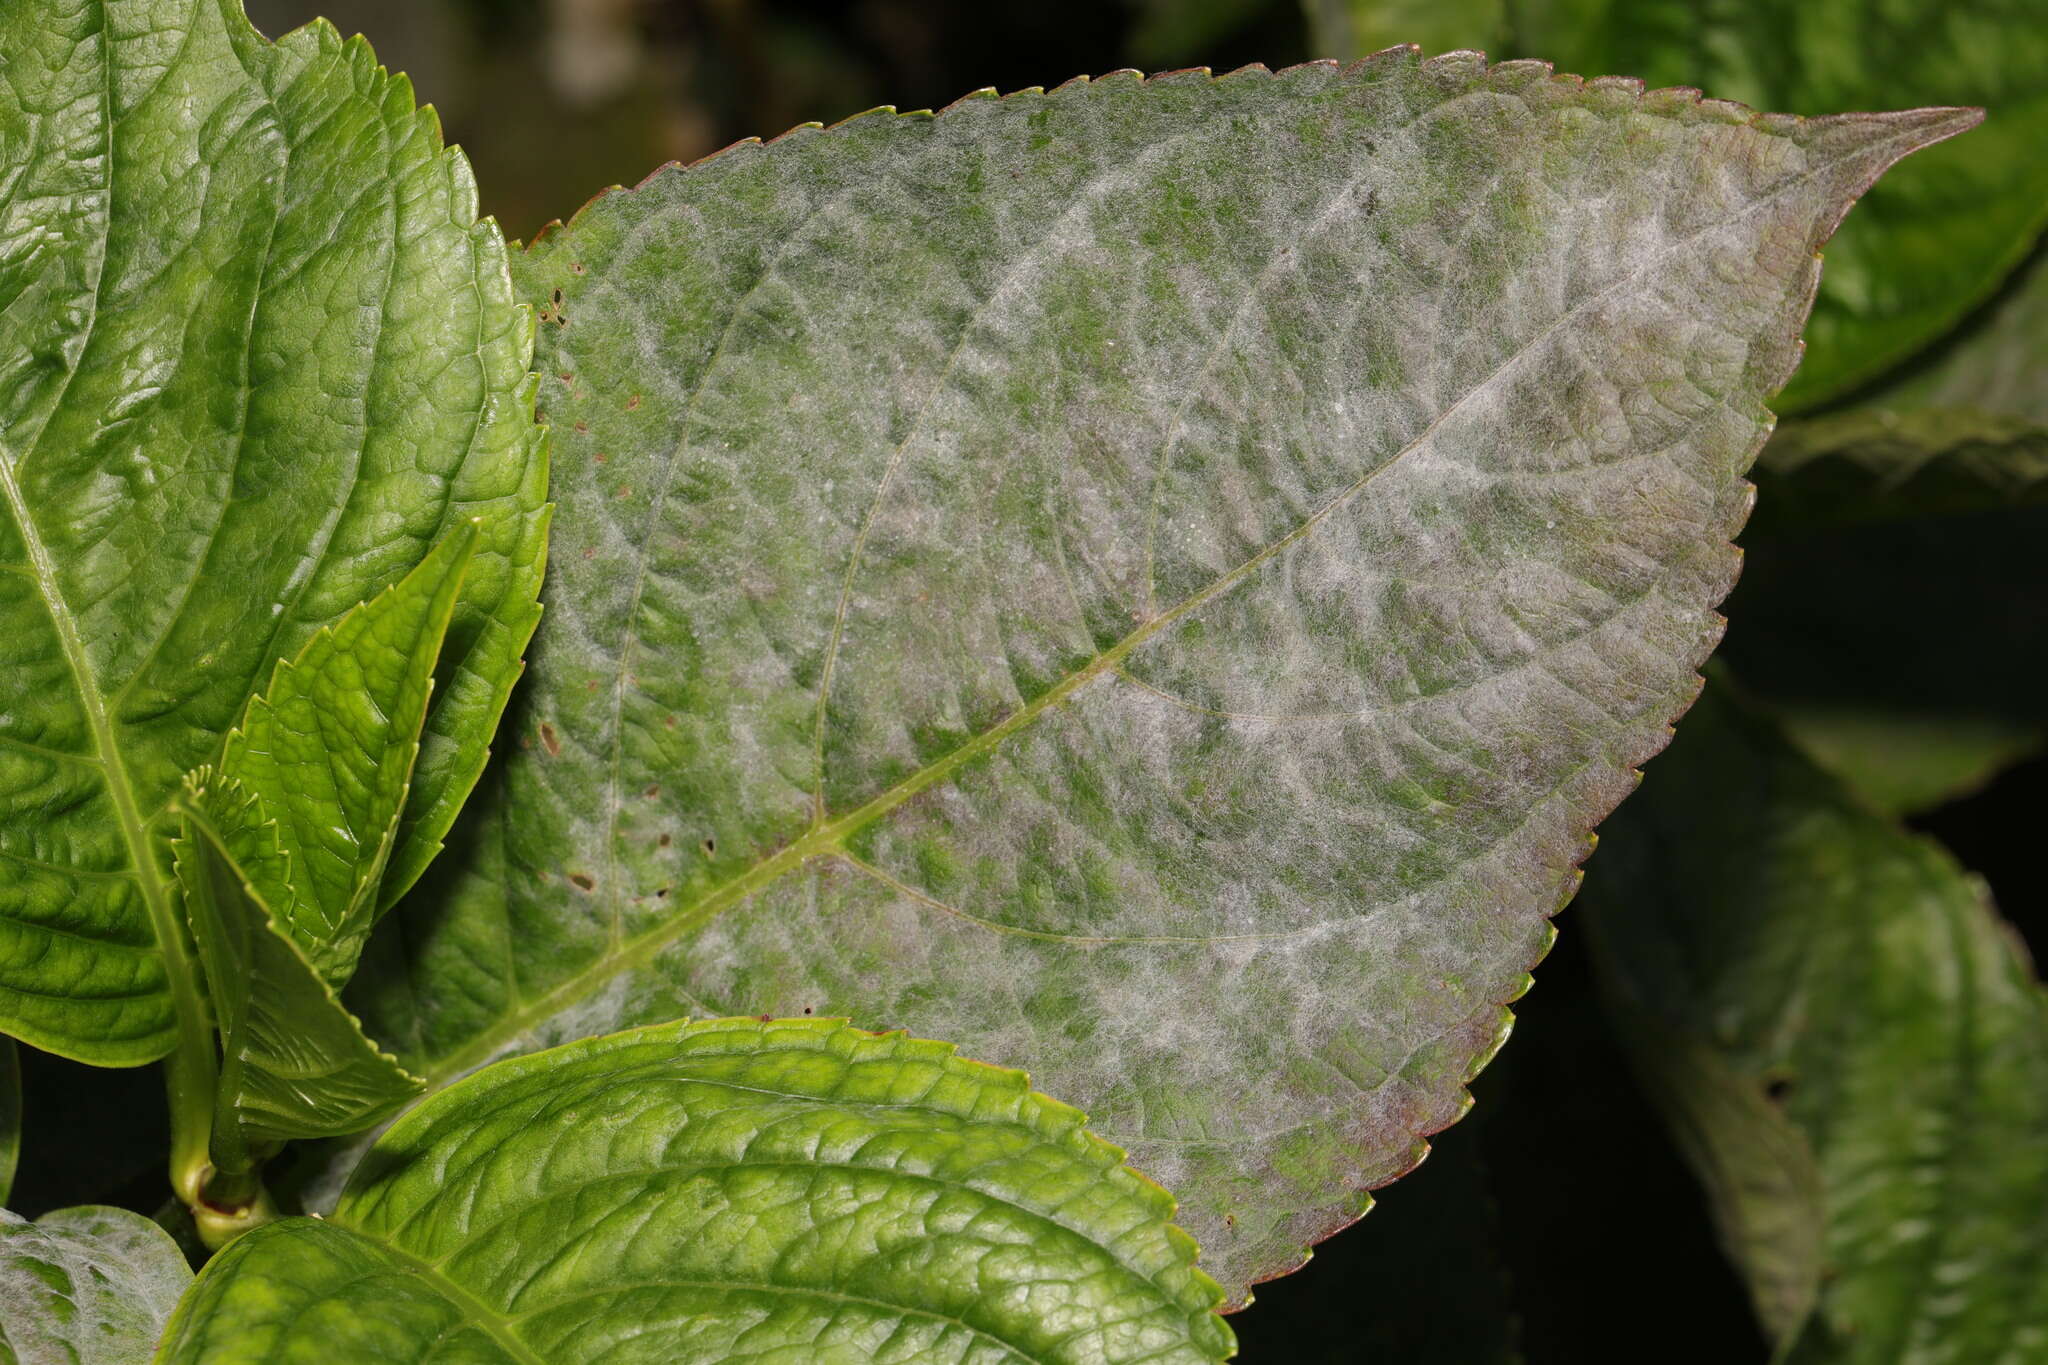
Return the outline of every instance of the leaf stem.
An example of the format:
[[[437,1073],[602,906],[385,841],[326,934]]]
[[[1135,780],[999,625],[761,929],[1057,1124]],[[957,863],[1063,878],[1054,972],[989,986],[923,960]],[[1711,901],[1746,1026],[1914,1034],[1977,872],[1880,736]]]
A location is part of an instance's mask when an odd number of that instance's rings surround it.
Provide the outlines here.
[[[180,1010],[178,1046],[164,1059],[171,1130],[170,1176],[176,1194],[197,1216],[203,1203],[204,1187],[213,1167],[210,1153],[217,1074],[217,1064],[211,1027],[207,1027],[194,1039],[192,1021]]]

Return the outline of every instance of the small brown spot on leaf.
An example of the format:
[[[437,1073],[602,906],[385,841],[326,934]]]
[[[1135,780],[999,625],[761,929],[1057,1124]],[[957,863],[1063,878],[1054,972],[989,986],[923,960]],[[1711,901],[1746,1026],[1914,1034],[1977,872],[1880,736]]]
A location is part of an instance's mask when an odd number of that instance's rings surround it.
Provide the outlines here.
[[[552,725],[546,722],[542,722],[539,728],[539,735],[543,746],[551,758],[561,754],[561,747],[557,734]]]
[[[594,890],[594,880],[586,874],[580,873],[572,873],[567,875],[569,881],[583,891],[590,892]]]
[[[660,794],[660,789],[659,785],[649,785],[645,790],[643,794],[646,798],[651,799],[657,798]]]
[[[594,462],[598,464],[605,464],[608,460],[608,456],[602,452],[598,452],[593,455]]]
[[[676,729],[678,722],[676,715],[671,714],[664,717],[663,723],[665,728]]]

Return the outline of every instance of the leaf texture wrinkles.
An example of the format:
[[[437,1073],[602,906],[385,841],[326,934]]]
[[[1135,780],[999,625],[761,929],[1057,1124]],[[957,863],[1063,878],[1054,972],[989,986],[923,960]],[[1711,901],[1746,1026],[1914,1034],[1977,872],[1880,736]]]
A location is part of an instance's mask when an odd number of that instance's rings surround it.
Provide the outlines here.
[[[1898,155],[1970,124],[1959,110],[1802,121],[1460,53],[1423,63],[1408,49],[1353,67],[1101,79],[908,117],[882,113],[740,149],[599,200],[516,262],[523,294],[546,305],[544,408],[562,437],[551,612],[511,752],[422,910],[373,943],[354,1002],[415,1069],[442,1085],[493,1055],[681,1013],[837,1014],[951,1038],[1070,1097],[1171,1189],[1234,1299],[1360,1211],[1464,1107],[1463,1083],[1497,1045],[1597,822],[1689,701],[1717,627],[1767,395],[1789,373],[1822,242],[1854,195]]]
[[[163,813],[185,771],[217,757],[222,738],[273,664],[419,561],[447,528],[481,517],[485,539],[463,589],[385,890],[393,898],[423,867],[478,772],[534,622],[545,529],[545,462],[531,417],[530,313],[513,303],[496,228],[478,223],[468,167],[363,43],[316,24],[272,45],[252,30],[234,0],[59,0],[0,11],[0,118],[8,210],[0,241],[0,711],[0,1027],[41,1047],[100,1064],[137,1065],[171,1047],[178,994],[192,992],[161,833]]]
[[[914,1361],[924,1365],[1201,1365],[1230,1355],[1232,1334],[1215,1313],[1221,1289],[1193,1266],[1193,1243],[1171,1223],[1172,1198],[1121,1164],[1122,1154],[1085,1131],[1080,1113],[1029,1091],[1023,1074],[960,1060],[945,1044],[862,1033],[834,1020],[747,1020],[656,1026],[496,1065],[431,1099],[378,1140],[329,1220],[289,1219],[244,1235],[208,1266],[168,1332],[160,1359],[171,1365],[210,1365],[303,1358],[499,1362],[657,1361],[685,1365]]]

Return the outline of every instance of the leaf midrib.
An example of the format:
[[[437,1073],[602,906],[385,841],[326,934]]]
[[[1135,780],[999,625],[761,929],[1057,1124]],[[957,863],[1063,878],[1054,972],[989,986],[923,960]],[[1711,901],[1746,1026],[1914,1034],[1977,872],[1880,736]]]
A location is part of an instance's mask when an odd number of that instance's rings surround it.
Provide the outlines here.
[[[0,492],[19,531],[39,593],[50,616],[95,744],[94,761],[102,770],[131,867],[132,876],[141,893],[163,963],[174,1006],[173,1034],[187,1022],[204,1018],[193,971],[167,888],[151,855],[148,825],[141,815],[125,765],[120,761],[114,730],[72,614],[59,586],[55,565],[35,523],[18,480],[12,453],[0,448]],[[64,1050],[46,1037],[37,1044],[76,1060],[92,1060]]]
[[[936,1311],[827,1289],[799,1286],[778,1286],[760,1282],[666,1279],[591,1290],[523,1313],[501,1313],[442,1272],[439,1261],[427,1261],[390,1242],[336,1220],[328,1222],[364,1240],[406,1266],[464,1313],[466,1320],[524,1365],[550,1365],[517,1336],[513,1323],[536,1312],[552,1310],[575,1300],[654,1284],[733,1291],[737,1293],[758,1292],[866,1305],[902,1315],[952,1323],[977,1338],[1030,1365],[1040,1365],[1036,1358],[958,1318]]]
[[[1113,673],[1125,658],[1167,627],[1232,588],[1277,555],[1307,537],[1330,516],[1358,497],[1374,480],[1429,443],[1444,424],[1573,321],[1684,249],[1755,214],[1846,162],[1865,158],[1882,167],[1884,146],[1926,140],[1922,124],[1901,122],[1889,138],[1808,165],[1802,172],[1732,213],[1698,228],[1567,309],[1433,418],[1420,433],[1317,509],[1291,531],[1167,611],[1153,617],[1000,722],[838,819],[820,821],[785,847],[643,933],[611,949],[423,1071],[431,1088],[438,1088],[489,1060],[514,1040],[583,997],[600,982],[650,962],[672,942],[814,857],[844,854],[845,838],[972,762],[1104,673]]]

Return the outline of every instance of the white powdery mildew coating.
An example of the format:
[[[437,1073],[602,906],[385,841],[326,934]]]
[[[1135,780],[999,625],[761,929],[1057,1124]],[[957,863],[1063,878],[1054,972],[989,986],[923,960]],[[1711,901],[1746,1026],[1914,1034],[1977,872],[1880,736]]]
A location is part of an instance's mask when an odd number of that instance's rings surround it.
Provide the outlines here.
[[[833,1014],[949,1039],[1076,1104],[1178,1194],[1211,1268],[1237,1296],[1353,1213],[1463,1106],[1462,1082],[1494,1046],[1597,822],[1690,699],[1728,581],[1766,394],[1789,372],[1823,237],[1858,189],[1904,150],[1962,125],[1926,116],[1800,122],[1455,54],[1424,65],[1398,51],[1355,68],[1107,80],[905,120],[878,115],[731,154],[600,203],[521,263],[530,290],[564,289],[566,322],[545,334],[563,516],[524,752],[510,767],[488,919],[542,927],[496,1017],[443,1030],[431,1045],[447,1073],[573,1009],[582,1028],[687,1013]],[[635,982],[598,1021],[588,1002]]]
[[[80,1365],[125,1365],[151,1353],[176,1302],[193,1277],[181,1252],[166,1232],[147,1219],[125,1209],[83,1206],[53,1211],[35,1223],[0,1209],[0,1346],[22,1362],[65,1360]]]

